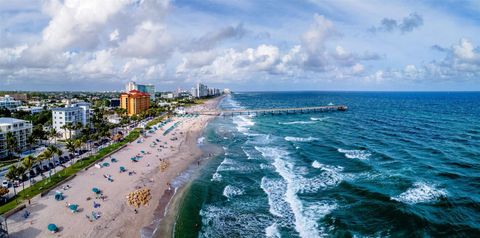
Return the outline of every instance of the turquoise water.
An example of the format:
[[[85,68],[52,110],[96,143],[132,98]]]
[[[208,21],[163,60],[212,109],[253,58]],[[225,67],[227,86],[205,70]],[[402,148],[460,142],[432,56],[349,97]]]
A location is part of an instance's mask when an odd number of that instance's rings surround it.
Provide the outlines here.
[[[282,93],[244,93],[234,94],[222,100],[221,107],[230,109],[311,106],[326,105],[330,103],[348,105],[349,111],[275,116],[241,116],[218,118],[206,128],[206,141],[224,148],[225,153],[206,162],[199,177],[193,181],[183,201],[175,229],[175,237],[321,237],[326,236],[349,237],[379,236],[384,237],[471,237],[480,235],[480,93],[367,93],[327,92],[286,92]]]

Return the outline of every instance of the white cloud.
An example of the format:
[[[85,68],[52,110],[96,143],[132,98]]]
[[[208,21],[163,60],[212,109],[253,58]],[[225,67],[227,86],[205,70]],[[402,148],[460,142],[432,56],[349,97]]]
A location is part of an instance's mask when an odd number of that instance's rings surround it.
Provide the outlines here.
[[[461,60],[472,60],[478,58],[478,54],[474,52],[474,47],[472,43],[467,39],[461,39],[459,44],[453,46],[453,52],[456,57]]]
[[[135,32],[127,37],[125,41],[121,42],[119,48],[119,53],[124,56],[131,57],[139,57],[167,59],[170,55],[173,50],[172,38],[167,31],[165,26],[161,24],[155,23],[151,21],[144,21],[136,27]]]
[[[364,70],[365,69],[363,65],[358,63],[356,63],[356,64],[352,66],[352,72],[355,74],[362,73]]]

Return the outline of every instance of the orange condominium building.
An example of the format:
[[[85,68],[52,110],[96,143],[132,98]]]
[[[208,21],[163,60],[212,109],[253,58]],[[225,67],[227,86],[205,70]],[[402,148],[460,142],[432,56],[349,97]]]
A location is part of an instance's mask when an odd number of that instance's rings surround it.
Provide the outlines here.
[[[150,95],[146,93],[141,92],[137,90],[132,90],[128,93],[122,93],[120,96],[120,104],[121,108],[126,109],[126,111],[128,116],[136,115],[148,110],[150,105]]]

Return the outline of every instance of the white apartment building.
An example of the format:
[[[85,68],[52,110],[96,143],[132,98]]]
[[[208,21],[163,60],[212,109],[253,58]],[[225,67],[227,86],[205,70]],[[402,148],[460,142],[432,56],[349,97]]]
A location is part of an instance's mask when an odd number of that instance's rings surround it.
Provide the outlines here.
[[[85,102],[75,103],[77,104],[68,105],[63,108],[52,108],[52,124],[53,128],[61,134],[63,139],[69,139],[74,136],[79,132],[75,130],[68,130],[63,128],[66,124],[70,124],[75,125],[79,122],[84,126],[88,125],[90,114],[90,104]]]
[[[196,83],[198,84],[194,87],[192,89],[191,93],[193,97],[199,98],[208,96],[208,89],[207,85],[205,85],[201,83]]]
[[[16,109],[17,107],[21,105],[21,101],[17,101],[12,97],[8,96],[10,95],[5,95],[4,97],[0,97],[0,108],[6,108],[10,110]]]
[[[25,150],[27,146],[27,138],[31,135],[32,131],[32,125],[30,122],[13,118],[8,118],[2,117],[0,120],[0,158],[6,157],[8,154],[6,139],[7,132],[12,132],[17,141],[17,144],[20,150]]]
[[[45,109],[42,107],[31,107],[25,106],[21,106],[16,108],[17,111],[25,111],[31,113],[29,114],[34,114],[42,112]]]

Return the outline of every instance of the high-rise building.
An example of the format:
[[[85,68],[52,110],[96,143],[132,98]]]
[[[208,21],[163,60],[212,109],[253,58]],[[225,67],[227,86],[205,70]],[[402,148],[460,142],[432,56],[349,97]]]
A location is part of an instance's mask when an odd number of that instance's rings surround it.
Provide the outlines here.
[[[90,104],[85,102],[81,102],[74,104],[67,104],[66,107],[60,108],[52,108],[52,125],[55,130],[61,134],[63,139],[69,139],[77,134],[79,130],[69,129],[65,128],[65,125],[71,124],[70,125],[74,126],[80,123],[84,126],[87,126],[89,121],[90,115]]]
[[[0,120],[0,158],[6,157],[8,155],[7,142],[7,133],[12,132],[16,140],[18,149],[21,151],[26,149],[27,145],[27,140],[28,136],[32,134],[32,125],[30,122],[13,118],[8,118],[2,117]]]
[[[132,82],[128,82],[126,85],[126,92],[129,92],[133,90],[137,90],[137,84],[135,82],[131,81]]]
[[[131,81],[133,82],[128,82],[126,85],[126,91],[127,93],[133,90],[137,90],[144,93],[148,93],[150,95],[150,99],[153,100],[155,100],[155,86],[151,84],[136,84],[138,83]]]
[[[122,93],[120,96],[120,104],[121,108],[126,109],[128,117],[129,116],[136,115],[141,113],[149,109],[150,103],[150,95],[147,93],[141,92],[137,90],[133,90],[127,93]]]

